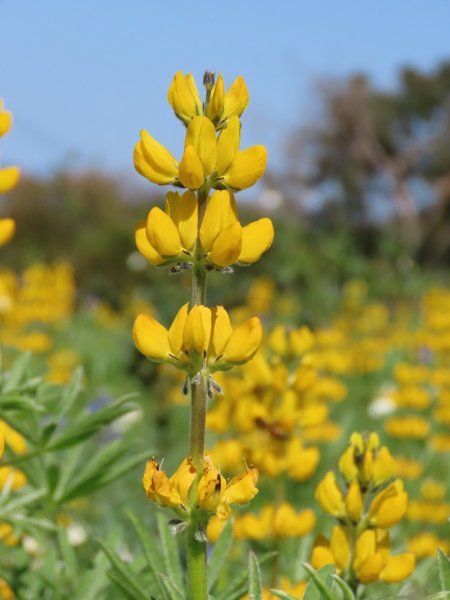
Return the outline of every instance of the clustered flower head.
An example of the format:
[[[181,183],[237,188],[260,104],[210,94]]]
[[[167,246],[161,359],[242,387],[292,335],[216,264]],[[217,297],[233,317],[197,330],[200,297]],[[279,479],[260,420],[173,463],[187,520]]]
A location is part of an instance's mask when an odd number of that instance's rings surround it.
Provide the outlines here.
[[[0,194],[8,192],[16,186],[19,180],[20,174],[20,169],[16,166],[10,166],[8,167],[0,167]],[[0,246],[8,243],[14,235],[15,231],[15,220],[8,218],[0,219]],[[13,121],[11,112],[4,109],[4,102],[0,97],[0,138],[7,134],[11,129]]]
[[[252,358],[259,348],[262,337],[262,326],[257,316],[252,318],[233,330],[227,311],[222,306],[210,307],[195,305],[190,310],[187,303],[180,309],[168,330],[153,318],[144,314],[139,315],[134,324],[133,335],[136,346],[143,354],[153,361],[169,363],[191,375],[201,372],[208,374],[216,371],[227,370],[236,365],[243,364]]]
[[[147,462],[143,478],[143,486],[148,498],[158,504],[172,508],[183,520],[192,517],[193,512],[202,512],[208,515],[214,514],[221,521],[225,520],[231,515],[231,504],[247,504],[258,492],[256,485],[258,478],[258,470],[251,466],[243,473],[227,481],[208,456],[204,456],[203,469],[199,473],[193,463],[191,458],[185,458],[173,475],[169,478],[154,459]]]
[[[218,269],[237,264],[247,265],[256,262],[272,244],[274,233],[272,222],[266,217],[242,227],[239,221],[234,196],[230,191],[215,191],[209,200],[199,229],[198,200],[193,192],[188,191],[181,195],[177,192],[169,192],[166,196],[165,212],[157,207],[151,209],[146,220],[138,224],[135,235],[137,249],[152,265],[168,265],[176,263],[186,265],[195,264]]]
[[[367,434],[353,433],[348,447],[339,460],[339,468],[343,481],[343,486],[339,485],[335,473],[330,470],[316,488],[316,499],[325,511],[338,519],[339,524],[334,527],[330,540],[322,536],[317,537],[313,550],[311,560],[314,567],[319,568],[327,564],[334,564],[339,572],[345,575],[348,580],[367,583],[379,580],[387,582],[398,582],[409,576],[415,567],[415,556],[411,553],[390,556],[388,529],[398,523],[404,516],[407,510],[408,498],[401,479],[392,480],[395,464],[386,446],[381,446],[377,434],[373,433]]]

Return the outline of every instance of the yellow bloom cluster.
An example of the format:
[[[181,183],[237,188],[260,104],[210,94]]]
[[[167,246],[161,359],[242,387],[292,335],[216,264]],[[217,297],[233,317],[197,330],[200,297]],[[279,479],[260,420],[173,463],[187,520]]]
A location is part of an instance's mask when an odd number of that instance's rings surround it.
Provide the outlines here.
[[[330,441],[340,436],[340,427],[328,420],[329,403],[340,402],[346,395],[346,387],[340,380],[320,371],[309,363],[309,352],[314,343],[314,336],[307,327],[290,330],[277,325],[271,332],[263,349],[233,377],[218,379],[224,394],[214,399],[214,403],[207,416],[208,427],[218,433],[230,433],[230,429],[234,431],[234,438],[218,442],[210,451],[219,464],[238,465],[244,456],[272,478],[284,473],[290,478],[299,481],[307,479],[315,472],[320,456],[317,446],[305,446],[304,441]]]
[[[8,192],[16,186],[19,180],[20,174],[19,168],[15,166],[11,166],[0,168],[0,193],[4,193]],[[1,246],[9,242],[14,235],[15,231],[15,221],[9,218],[0,219],[0,246]],[[2,137],[10,131],[13,122],[11,112],[4,109],[4,102],[0,97],[0,137]]]
[[[199,229],[198,201],[194,193],[187,190],[182,196],[176,192],[169,192],[166,197],[165,212],[157,207],[151,209],[146,221],[139,223],[135,232],[136,245],[141,254],[153,265],[166,265],[174,263],[195,264],[213,268],[223,268],[236,264],[250,264],[256,262],[272,243],[274,234],[272,222],[266,217],[242,227],[239,220],[233,194],[228,191],[217,191],[213,193],[207,206]]]
[[[261,322],[254,316],[233,331],[228,314],[221,305],[211,308],[201,305],[195,305],[190,310],[187,303],[178,312],[169,330],[149,316],[142,314],[136,319],[133,330],[134,341],[140,352],[152,360],[167,362],[178,368],[186,371],[192,376],[201,371],[206,374],[229,369],[234,365],[243,364],[254,356],[260,345],[262,337]]]
[[[213,463],[209,457],[205,455],[201,474],[194,466],[191,458],[185,458],[170,479],[155,460],[148,460],[143,477],[143,486],[148,498],[160,505],[171,507],[184,519],[196,512],[202,511],[208,514],[215,514],[219,520],[224,521],[231,515],[231,504],[244,504],[250,501],[258,492],[256,485],[258,478],[258,471],[251,466],[243,473],[227,481]]]
[[[325,511],[338,519],[339,525],[334,526],[330,540],[321,535],[315,541],[311,561],[315,568],[319,568],[326,564],[334,564],[339,572],[344,574],[347,580],[368,583],[378,580],[389,582],[398,582],[409,576],[415,567],[414,555],[410,553],[391,556],[389,548],[389,535],[387,530],[399,522],[406,513],[408,500],[402,481],[398,479],[390,483],[394,468],[394,460],[385,446],[381,447],[378,437],[375,433],[367,434],[353,433],[348,448],[340,458],[339,469],[345,483],[344,488],[339,486],[333,471],[328,472],[316,489],[316,499]]]

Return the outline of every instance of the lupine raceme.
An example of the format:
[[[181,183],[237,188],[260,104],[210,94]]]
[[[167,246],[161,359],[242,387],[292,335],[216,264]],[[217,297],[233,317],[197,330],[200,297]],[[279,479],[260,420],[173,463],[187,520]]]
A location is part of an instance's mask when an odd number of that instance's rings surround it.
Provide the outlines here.
[[[196,600],[207,600],[206,549],[204,533],[211,515],[223,522],[229,517],[232,505],[248,503],[257,493],[258,470],[250,465],[239,475],[227,481],[205,452],[206,402],[221,387],[213,377],[214,373],[245,364],[254,357],[262,342],[262,327],[258,317],[251,317],[237,327],[232,327],[229,315],[223,306],[206,306],[206,281],[209,271],[228,272],[236,265],[248,265],[257,261],[271,246],[274,232],[270,219],[263,218],[243,226],[239,219],[234,193],[250,187],[260,179],[266,168],[267,155],[265,147],[258,145],[240,151],[241,115],[249,103],[249,95],[244,79],[239,76],[226,91],[222,76],[206,73],[204,79],[206,94],[202,101],[194,77],[177,72],[168,90],[168,100],[175,114],[186,127],[183,152],[180,161],[146,131],[142,131],[134,152],[134,163],[137,171],[154,184],[186,188],[184,192],[168,191],[164,209],[152,207],[146,219],[137,225],[135,233],[136,247],[152,266],[169,266],[172,272],[192,271],[192,294],[190,303],[182,306],[168,328],[147,314],[140,314],[134,324],[133,337],[138,350],[150,360],[171,365],[185,373],[184,391],[191,395],[189,454],[170,478],[155,459],[148,461],[142,480],[147,497],[159,505],[170,507],[179,517],[178,531],[186,530],[190,597]]]
[[[378,436],[374,433],[366,434],[355,432],[351,436],[349,445],[339,460],[339,469],[343,482],[341,486],[333,470],[329,471],[316,488],[316,499],[323,509],[338,520],[339,524],[334,527],[330,540],[321,535],[316,538],[311,558],[312,565],[316,568],[320,568],[326,564],[334,564],[339,574],[347,580],[356,591],[357,585],[380,581],[391,583],[400,582],[411,574],[415,565],[415,556],[411,553],[391,555],[388,529],[397,524],[406,514],[408,499],[401,479],[392,480],[394,471],[394,461],[388,449],[380,444]]]

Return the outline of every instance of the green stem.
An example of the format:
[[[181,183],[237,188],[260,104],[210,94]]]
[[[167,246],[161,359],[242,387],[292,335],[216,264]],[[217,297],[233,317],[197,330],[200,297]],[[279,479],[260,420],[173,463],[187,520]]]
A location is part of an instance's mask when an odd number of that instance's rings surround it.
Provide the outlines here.
[[[202,472],[205,441],[206,425],[205,426],[206,416],[206,407],[207,387],[205,378],[202,373],[198,373],[195,380],[191,384],[191,405],[190,428],[190,441],[189,454],[192,459],[194,467],[200,472]]]
[[[192,523],[187,529],[187,556],[189,576],[189,587],[191,600],[207,600],[208,596],[207,588],[206,569],[206,543],[197,540],[195,536],[198,524]]]
[[[202,474],[205,444],[206,423],[207,381],[205,376],[200,370],[191,380],[191,402],[190,425],[189,453],[198,474]],[[199,526],[195,519],[187,527],[187,550],[190,596],[191,600],[207,600],[208,596],[207,587],[207,562],[206,558],[207,546],[206,542],[197,540],[195,536]],[[202,264],[197,263],[193,268],[192,291],[191,307],[197,305],[204,305],[206,296],[206,270]],[[208,187],[198,191],[198,233],[202,222],[206,207],[208,195]],[[202,251],[200,240],[198,234],[196,251],[197,258],[201,257]]]

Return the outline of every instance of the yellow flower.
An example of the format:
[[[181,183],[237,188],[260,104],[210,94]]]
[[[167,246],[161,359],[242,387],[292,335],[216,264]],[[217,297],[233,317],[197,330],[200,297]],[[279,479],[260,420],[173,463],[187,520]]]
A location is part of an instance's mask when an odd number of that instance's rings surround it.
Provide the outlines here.
[[[350,566],[350,540],[347,528],[340,526],[334,526],[330,540],[321,535],[316,538],[311,558],[311,563],[314,568],[318,569],[327,564],[335,565],[339,574],[351,567],[357,580],[364,584],[379,580],[389,583],[396,583],[408,577],[414,569],[415,563],[414,555],[409,553],[393,556],[389,555],[389,538],[383,530],[368,529],[359,535],[355,543],[353,561]]]
[[[214,123],[217,128],[222,128],[228,119],[233,116],[239,117],[244,111],[249,101],[249,94],[243,77],[237,77],[229,89],[225,93],[223,77],[220,73],[216,81],[209,86],[209,100],[206,105],[206,116]],[[174,76],[168,92],[168,100],[178,118],[187,126],[195,116],[200,116],[204,114],[204,108],[194,79],[191,74],[184,75],[180,70]]]
[[[0,598],[3,600],[14,600],[15,596],[15,595],[12,589],[9,585],[4,579],[0,579]]]
[[[0,219],[0,246],[7,244],[11,240],[15,233],[15,221],[9,218]]]
[[[358,522],[362,514],[364,507],[363,499],[360,486],[357,481],[352,481],[347,492],[345,502],[346,512],[347,514],[353,522]]]
[[[195,263],[208,264],[221,268],[237,263],[247,264],[256,262],[272,244],[274,233],[272,222],[266,217],[242,227],[239,222],[234,197],[230,191],[216,191],[208,201],[199,234],[201,247],[197,247],[198,224],[198,202],[193,192],[187,191],[182,195],[171,192],[167,193],[165,212],[156,207],[151,209],[146,222],[139,223],[135,235],[136,244],[139,251],[152,265],[158,265],[174,263]]]
[[[169,479],[165,473],[154,459],[147,462],[143,478],[143,486],[148,498],[157,503],[177,509],[179,514],[183,515],[183,511],[188,512],[199,508],[210,513],[214,513],[219,520],[226,520],[231,513],[230,504],[247,504],[258,492],[256,485],[258,478],[258,471],[252,467],[248,468],[245,472],[227,482],[212,462],[209,457],[205,456],[203,464],[203,470],[192,498],[191,489],[197,476],[197,472],[190,458],[186,458]]]
[[[213,307],[195,306],[189,311],[186,303],[178,312],[169,330],[151,317],[143,314],[139,315],[134,324],[133,337],[138,350],[147,357],[157,362],[164,361],[193,374],[204,367],[210,372],[230,369],[234,365],[242,364],[252,359],[261,344],[262,330],[260,320],[254,316],[233,331],[228,314],[222,306]]]
[[[134,164],[139,173],[154,183],[161,185],[170,184],[196,190],[206,185],[219,189],[228,189],[236,191],[250,187],[263,175],[266,167],[267,155],[265,147],[260,144],[239,152],[240,140],[240,123],[237,115],[228,119],[227,127],[216,137],[215,127],[206,116],[194,116],[190,122],[186,132],[184,153],[179,163],[169,151],[146,131],[141,131],[141,140],[136,144],[134,154]]]
[[[202,114],[203,110],[202,102],[194,79],[191,73],[184,76],[182,72],[178,71],[174,77],[168,91],[168,100],[176,115],[183,123],[188,124],[193,117]]]
[[[330,514],[337,517],[344,515],[345,511],[344,497],[341,490],[337,484],[334,472],[329,471],[324,478],[319,484],[316,489],[315,496],[317,500],[323,509]]]
[[[383,528],[387,528],[391,527],[400,521],[406,513],[408,502],[408,497],[404,489],[402,480],[398,479],[386,488],[376,495],[371,504],[368,513],[371,524]]]

